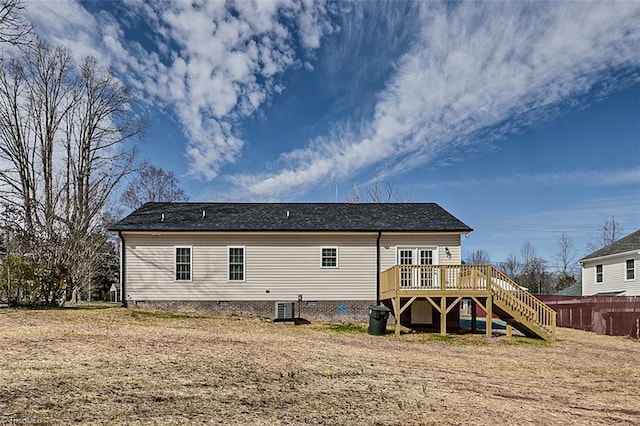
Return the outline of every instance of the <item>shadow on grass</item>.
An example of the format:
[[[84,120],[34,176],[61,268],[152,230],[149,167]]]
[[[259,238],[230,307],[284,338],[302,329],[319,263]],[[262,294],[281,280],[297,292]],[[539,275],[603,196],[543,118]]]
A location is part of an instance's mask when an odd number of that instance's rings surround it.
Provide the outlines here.
[[[72,310],[102,310],[122,307],[120,303],[112,302],[82,302],[78,303],[66,303],[62,306],[27,306],[21,305],[15,306],[1,303],[0,308],[10,310],[39,311],[54,311],[59,310],[63,311]]]
[[[80,302],[76,303],[67,303],[62,307],[52,309],[77,310],[99,310],[117,308],[122,307],[121,303],[117,302]]]
[[[168,311],[154,310],[128,309],[127,312],[131,317],[138,319],[203,319],[214,318],[209,315],[205,315],[197,313],[181,313]],[[235,317],[230,317],[227,318],[231,320]]]

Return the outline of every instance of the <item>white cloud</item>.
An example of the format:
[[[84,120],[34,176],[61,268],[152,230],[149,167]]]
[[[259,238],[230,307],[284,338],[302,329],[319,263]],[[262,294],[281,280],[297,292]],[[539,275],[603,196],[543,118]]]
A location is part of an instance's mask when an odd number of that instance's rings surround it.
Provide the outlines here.
[[[251,198],[280,198],[305,190],[327,179],[338,179],[353,175],[370,166],[391,164],[382,174],[395,174],[427,162],[440,155],[477,144],[476,135],[495,126],[494,136],[537,121],[559,104],[589,92],[597,84],[608,80],[609,89],[618,86],[614,72],[640,65],[640,2],[597,3],[553,2],[538,3],[470,2],[453,5],[424,1],[420,17],[422,29],[414,45],[398,62],[397,71],[380,94],[373,117],[354,131],[338,132],[311,142],[306,148],[283,154],[281,158],[284,168],[273,174],[246,174],[234,176],[229,179]]]
[[[96,39],[95,30],[98,26],[95,17],[89,13],[80,5],[75,2],[67,1],[45,1],[31,0],[25,2],[27,15],[37,25],[38,29],[46,28],[48,34],[45,38],[53,44],[61,43],[68,47],[77,57],[92,56],[103,60],[105,55],[101,55],[98,46],[99,41]]]
[[[78,2],[68,1],[45,2],[34,0],[27,3],[27,12],[38,27],[39,32],[51,40],[69,46],[78,56],[91,55],[100,58],[103,64],[113,66],[122,78],[150,103],[174,110],[190,143],[186,150],[191,176],[207,179],[215,178],[221,167],[236,160],[243,148],[243,142],[237,135],[236,123],[243,117],[253,114],[271,94],[282,89],[275,79],[288,69],[302,63],[295,57],[296,49],[316,49],[324,32],[330,30],[323,4],[309,1],[298,2],[290,0],[222,2],[218,1],[192,2],[179,1],[145,2],[132,0],[111,5],[120,9],[118,17],[126,13],[128,20],[117,21],[106,11],[91,15]],[[149,25],[152,47],[128,41],[125,33],[142,22]]]

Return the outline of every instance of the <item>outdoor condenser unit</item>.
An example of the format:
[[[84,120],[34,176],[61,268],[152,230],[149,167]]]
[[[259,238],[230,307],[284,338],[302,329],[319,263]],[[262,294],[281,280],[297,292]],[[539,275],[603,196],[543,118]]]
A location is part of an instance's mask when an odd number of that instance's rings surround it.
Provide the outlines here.
[[[295,302],[276,302],[275,307],[275,320],[293,320],[294,316],[294,308]]]

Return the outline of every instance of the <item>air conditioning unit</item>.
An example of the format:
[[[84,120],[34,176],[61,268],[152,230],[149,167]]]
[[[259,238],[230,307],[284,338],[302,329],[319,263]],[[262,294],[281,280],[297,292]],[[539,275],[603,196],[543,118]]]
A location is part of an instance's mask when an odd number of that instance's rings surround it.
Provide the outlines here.
[[[295,302],[275,302],[275,320],[293,320],[294,316],[294,308]]]

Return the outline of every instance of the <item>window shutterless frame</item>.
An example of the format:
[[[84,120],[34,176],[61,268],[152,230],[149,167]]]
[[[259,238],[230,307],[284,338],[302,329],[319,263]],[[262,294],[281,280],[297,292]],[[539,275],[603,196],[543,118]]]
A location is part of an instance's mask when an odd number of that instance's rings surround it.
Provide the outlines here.
[[[598,284],[603,283],[603,265],[601,264],[599,264],[595,266],[595,282]]]
[[[175,281],[192,281],[192,246],[176,246],[174,250],[174,267],[175,265],[174,275]]]
[[[635,259],[629,259],[625,261],[625,279],[626,281],[630,281],[635,280]]]
[[[320,268],[326,268],[335,269],[339,267],[338,256],[338,247],[321,247],[321,257]]]
[[[228,273],[227,275],[228,281],[237,282],[242,282],[246,281],[245,270],[246,263],[245,250],[245,246],[228,246],[228,254],[227,258],[228,262]]]

